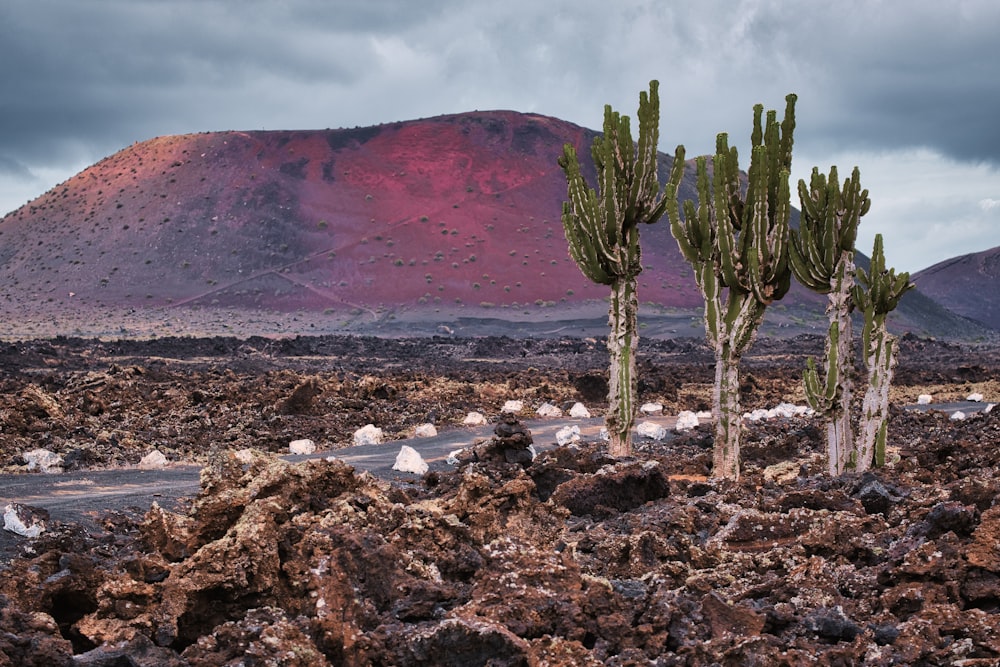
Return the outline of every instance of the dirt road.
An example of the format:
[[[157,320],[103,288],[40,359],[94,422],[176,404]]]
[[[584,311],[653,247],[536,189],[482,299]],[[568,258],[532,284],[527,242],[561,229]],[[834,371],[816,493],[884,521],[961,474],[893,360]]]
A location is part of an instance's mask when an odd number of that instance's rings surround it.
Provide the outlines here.
[[[0,511],[12,502],[48,512],[50,522],[76,523],[92,531],[110,513],[143,514],[155,502],[167,509],[174,509],[197,494],[200,488],[200,465],[171,464],[161,469],[124,468],[68,472],[60,474],[16,474],[0,475]],[[493,425],[445,430],[432,437],[398,440],[376,445],[355,446],[333,451],[319,451],[310,455],[284,455],[283,459],[292,462],[334,456],[361,470],[367,471],[383,479],[406,481],[416,479],[417,475],[392,470],[400,447],[407,445],[418,451],[432,470],[444,470],[452,467],[445,461],[451,453],[492,435]],[[557,430],[567,426],[579,426],[582,438],[593,439],[599,436],[603,423],[603,418],[567,419],[525,420],[524,424],[530,429],[537,451],[555,447]],[[8,530],[0,530],[0,559],[10,558],[29,539]],[[676,423],[675,416],[657,416],[640,419],[658,424],[670,431]]]

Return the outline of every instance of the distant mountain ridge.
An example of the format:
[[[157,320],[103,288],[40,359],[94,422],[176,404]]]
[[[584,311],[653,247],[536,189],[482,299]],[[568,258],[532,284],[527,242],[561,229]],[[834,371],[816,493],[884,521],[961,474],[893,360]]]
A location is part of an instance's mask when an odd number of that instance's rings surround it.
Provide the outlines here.
[[[99,313],[121,309],[157,309],[181,320],[194,309],[234,309],[246,312],[319,313],[354,323],[404,316],[414,321],[452,318],[508,320],[545,311],[545,318],[556,320],[600,316],[607,289],[589,283],[569,257],[560,219],[566,184],[556,161],[567,141],[587,156],[595,132],[554,118],[510,111],[484,111],[340,130],[220,132],[160,137],[128,147],[90,167],[0,221],[0,300],[6,317],[68,310]],[[638,292],[646,312],[696,313],[702,302],[688,265],[682,259],[665,221],[643,229],[643,270]],[[897,319],[901,328],[927,333],[960,332],[966,324],[929,301],[910,313],[905,298]],[[781,306],[811,309],[809,327],[823,330],[822,298],[796,287]],[[681,189],[681,198],[694,198],[694,168],[689,168]],[[662,154],[661,177],[666,177],[672,158]],[[802,324],[803,314],[787,315],[787,326]]]
[[[917,272],[912,279],[920,290],[949,310],[961,316],[983,324],[993,329],[1000,330],[1000,247],[994,248],[949,259]]]

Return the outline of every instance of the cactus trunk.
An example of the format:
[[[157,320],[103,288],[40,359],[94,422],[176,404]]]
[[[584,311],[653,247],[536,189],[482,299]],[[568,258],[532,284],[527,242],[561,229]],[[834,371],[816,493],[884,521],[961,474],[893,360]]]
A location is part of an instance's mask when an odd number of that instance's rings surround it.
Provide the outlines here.
[[[609,437],[609,452],[611,456],[622,457],[631,454],[631,431],[634,421],[634,398],[637,393],[637,384],[635,355],[638,342],[637,325],[638,302],[635,281],[631,279],[619,279],[612,284],[611,303],[609,311],[609,321],[610,331],[607,345],[611,361],[610,366],[608,402],[609,410],[605,422]]]
[[[854,355],[852,321],[850,312],[853,307],[851,292],[853,285],[854,266],[853,257],[845,257],[838,273],[837,288],[828,295],[827,314],[832,326],[836,324],[838,334],[835,338],[828,336],[826,343],[826,358],[834,360],[834,368],[828,368],[828,374],[832,372],[836,387],[836,400],[831,404],[827,419],[827,443],[829,471],[833,475],[838,475],[852,465],[854,448],[850,406],[853,398],[853,379]]]
[[[740,474],[741,423],[740,386],[740,358],[727,343],[717,352],[715,370],[715,384],[713,388],[713,409],[715,445],[713,451],[713,476],[737,480]]]
[[[888,333],[884,319],[872,323],[867,336],[866,363],[868,370],[868,385],[863,401],[859,427],[857,471],[862,472],[866,470],[873,464],[877,467],[885,465],[885,447],[888,421],[889,391],[896,363],[895,337]]]

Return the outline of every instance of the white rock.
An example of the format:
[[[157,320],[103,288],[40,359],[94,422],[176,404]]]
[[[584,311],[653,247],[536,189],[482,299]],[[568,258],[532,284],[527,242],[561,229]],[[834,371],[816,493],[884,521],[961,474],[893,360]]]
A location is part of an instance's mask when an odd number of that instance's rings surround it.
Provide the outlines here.
[[[991,412],[995,405],[994,403],[989,403],[984,409],[982,413],[987,414]]]
[[[414,436],[419,438],[434,437],[439,433],[433,423],[424,423],[415,427]]]
[[[577,402],[570,408],[569,415],[574,418],[590,418],[591,414],[584,404]]]
[[[637,433],[640,437],[644,437],[656,440],[661,440],[666,437],[667,431],[664,427],[656,423],[647,421],[640,423],[637,427]]]
[[[685,431],[690,430],[698,426],[700,422],[698,417],[693,411],[681,411],[677,416],[677,421],[675,426],[675,430],[680,431]]]
[[[703,410],[696,412],[696,415],[701,422],[706,421],[712,421],[712,412]]]
[[[656,402],[644,403],[640,408],[640,412],[647,415],[662,414],[663,410],[663,404]]]
[[[602,427],[599,434],[599,437],[601,440],[606,442],[610,440],[610,436],[609,432],[606,427]]]
[[[140,469],[149,470],[157,470],[166,467],[168,462],[166,456],[159,451],[154,449],[139,461],[138,466]]]
[[[747,421],[755,422],[767,419],[768,415],[768,411],[765,409],[757,409],[750,412],[743,413],[743,419]]]
[[[918,402],[917,400],[918,405],[927,405],[931,403],[933,399],[930,394],[922,394],[918,396]]]
[[[518,413],[523,410],[523,402],[519,400],[507,400],[501,410],[502,413]]]
[[[463,421],[463,425],[476,426],[483,425],[487,422],[485,416],[481,413],[472,411],[474,412],[469,412]]]
[[[27,471],[39,470],[43,473],[50,474],[62,473],[63,458],[59,455],[46,449],[40,448],[23,453],[22,456],[27,463]]]
[[[811,414],[812,410],[807,406],[801,406],[788,403],[779,403],[776,407],[769,411],[769,416],[788,418]]]
[[[22,505],[15,503],[9,503],[4,507],[3,522],[3,529],[29,538],[34,538],[41,534],[46,529],[43,521],[32,513],[30,509]]]
[[[956,411],[950,415],[949,419],[955,421],[960,421],[966,419],[966,414],[961,411]]]
[[[383,440],[383,433],[381,429],[371,424],[367,425],[355,431],[353,438],[353,442],[355,446],[368,445],[375,445],[382,444]]]
[[[313,454],[316,450],[316,444],[310,439],[296,439],[298,440],[291,441],[289,445],[289,452],[292,454],[306,454],[304,455]]]
[[[428,471],[429,467],[420,454],[414,449],[404,444],[398,453],[392,468],[394,470],[422,475]]]
[[[743,414],[743,420],[755,422],[768,419],[787,418],[813,414],[813,410],[806,406],[800,406],[788,403],[781,403],[777,406],[770,409],[757,409]]]
[[[536,411],[536,413],[539,417],[548,418],[555,418],[562,417],[562,410],[556,406],[546,402],[541,405]]]
[[[459,462],[458,456],[465,450],[463,449],[457,449],[450,452],[446,459],[446,463],[450,465],[457,465]]]
[[[966,400],[972,402],[982,402],[984,398],[982,394],[977,392],[978,393],[973,393],[968,396]]]
[[[574,424],[560,429],[556,432],[556,441],[558,445],[563,446],[580,441],[580,428]]]

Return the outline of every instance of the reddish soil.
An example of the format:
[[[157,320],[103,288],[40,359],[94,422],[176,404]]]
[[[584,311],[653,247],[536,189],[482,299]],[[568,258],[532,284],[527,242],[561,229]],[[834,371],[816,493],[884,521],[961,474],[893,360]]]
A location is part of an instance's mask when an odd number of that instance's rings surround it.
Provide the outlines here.
[[[890,430],[891,464],[871,474],[831,479],[825,473],[821,422],[807,417],[746,424],[744,477],[738,484],[707,479],[712,435],[705,425],[658,443],[643,440],[630,460],[610,460],[597,442],[553,449],[528,462],[517,455],[517,434],[472,445],[453,471],[382,481],[333,460],[291,464],[274,456],[293,438],[312,438],[329,450],[345,446],[356,427],[375,422],[397,439],[428,419],[447,429],[473,409],[495,416],[506,399],[563,404],[581,399],[596,411],[605,389],[603,344],[586,340],[316,338],[280,340],[192,339],[104,342],[63,339],[1,347],[0,460],[7,472],[23,468],[22,451],[44,445],[80,468],[133,465],[154,446],[174,461],[203,463],[202,491],[186,506],[138,513],[126,507],[99,516],[100,529],[55,523],[6,562],[0,585],[0,665],[963,665],[995,665],[1000,659],[1000,490],[1000,416],[996,411],[951,421],[943,412],[903,410],[923,392],[947,402],[978,392],[993,403],[1000,399],[997,350],[904,338]],[[661,401],[669,412],[707,407],[712,360],[699,340],[643,341],[641,401]],[[745,408],[803,401],[798,380],[804,357],[821,349],[821,339],[802,337],[759,342],[745,364]],[[257,453],[243,462],[233,452],[249,446]]]

